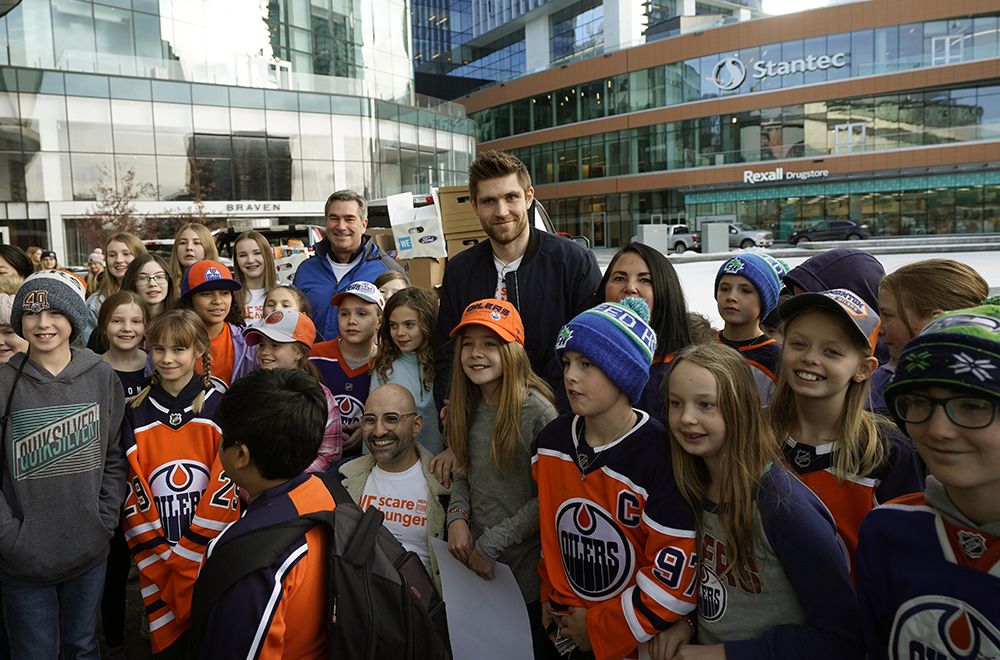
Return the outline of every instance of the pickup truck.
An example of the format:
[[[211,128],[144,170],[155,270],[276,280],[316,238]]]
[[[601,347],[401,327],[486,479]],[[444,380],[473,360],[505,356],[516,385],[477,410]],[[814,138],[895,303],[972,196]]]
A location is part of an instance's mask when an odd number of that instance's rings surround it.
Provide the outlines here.
[[[671,233],[668,244],[675,254],[682,254],[689,250],[700,251],[701,245],[701,239],[700,232],[691,232],[686,225],[676,225],[671,227]]]

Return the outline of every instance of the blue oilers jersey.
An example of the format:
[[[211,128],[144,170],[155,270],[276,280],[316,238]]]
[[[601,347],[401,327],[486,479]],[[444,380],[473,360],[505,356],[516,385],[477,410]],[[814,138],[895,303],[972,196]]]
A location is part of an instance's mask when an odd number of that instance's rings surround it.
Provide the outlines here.
[[[364,411],[364,405],[369,393],[371,377],[371,361],[356,368],[351,368],[341,352],[338,338],[334,340],[318,343],[313,347],[308,359],[317,369],[323,382],[333,395],[339,409],[342,428],[352,429],[358,426]]]
[[[862,525],[857,556],[857,583],[864,635],[870,659],[911,660],[935,660],[1000,658],[1000,541],[997,523],[981,528],[963,519],[948,499],[943,487],[930,476],[926,492],[897,499],[872,511]]]

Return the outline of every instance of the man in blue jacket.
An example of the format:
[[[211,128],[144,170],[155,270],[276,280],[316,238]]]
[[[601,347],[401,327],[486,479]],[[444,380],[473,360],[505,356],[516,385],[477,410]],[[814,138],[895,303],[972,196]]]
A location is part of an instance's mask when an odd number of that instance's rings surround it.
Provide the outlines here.
[[[364,233],[367,227],[367,201],[352,190],[341,190],[332,194],[325,204],[325,221],[326,237],[316,245],[316,254],[301,264],[295,273],[294,284],[305,293],[312,309],[312,317],[319,335],[327,341],[339,336],[338,310],[331,302],[333,297],[356,281],[372,281],[388,270],[404,271],[392,258],[382,252],[374,241]]]
[[[454,345],[450,332],[458,323],[468,303],[485,298],[497,298],[510,301],[519,311],[525,327],[525,348],[533,369],[555,388],[562,388],[561,366],[555,358],[555,341],[560,327],[589,306],[602,277],[593,253],[568,239],[539,230],[529,223],[529,209],[534,198],[530,176],[524,164],[512,155],[497,151],[488,151],[479,155],[469,168],[470,201],[489,239],[449,259],[439,293],[440,304],[435,335],[435,375],[434,394],[440,410],[447,395]]]

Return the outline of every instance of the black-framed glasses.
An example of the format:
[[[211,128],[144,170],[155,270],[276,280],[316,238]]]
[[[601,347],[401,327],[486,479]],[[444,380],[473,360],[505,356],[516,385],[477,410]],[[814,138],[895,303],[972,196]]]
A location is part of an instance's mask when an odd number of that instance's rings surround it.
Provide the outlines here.
[[[388,412],[381,415],[381,420],[384,427],[388,430],[392,430],[396,428],[404,417],[412,416],[417,414],[417,412],[402,413],[392,412]],[[379,417],[371,413],[362,415],[360,423],[363,430],[370,431],[376,427]]]
[[[163,284],[167,282],[167,273],[159,273],[151,276],[143,274],[136,275],[136,283],[138,284],[147,285],[155,281],[156,283]]]
[[[934,398],[922,394],[906,393],[898,396],[895,401],[895,411],[904,422],[917,424],[925,422],[932,416],[936,407],[942,405],[949,420],[959,427],[970,429],[980,429],[991,425],[996,418],[997,402],[979,396],[957,396],[945,398]]]

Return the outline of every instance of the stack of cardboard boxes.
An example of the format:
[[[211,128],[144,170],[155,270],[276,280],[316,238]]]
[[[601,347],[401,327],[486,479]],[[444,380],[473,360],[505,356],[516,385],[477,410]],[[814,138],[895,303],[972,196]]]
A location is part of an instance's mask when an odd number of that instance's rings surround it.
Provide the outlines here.
[[[448,256],[453,257],[460,252],[488,238],[478,218],[469,201],[468,186],[451,186],[438,189],[439,214],[441,218]],[[400,261],[413,285],[433,290],[442,282],[446,262],[446,258],[439,259],[423,257]],[[390,232],[389,241],[392,241]]]

